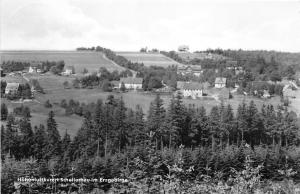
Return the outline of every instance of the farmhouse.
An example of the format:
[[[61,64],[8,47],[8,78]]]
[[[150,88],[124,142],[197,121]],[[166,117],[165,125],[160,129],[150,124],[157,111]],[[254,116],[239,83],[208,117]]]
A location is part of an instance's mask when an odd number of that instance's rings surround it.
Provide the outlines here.
[[[283,92],[283,96],[286,97],[291,98],[295,98],[296,96],[296,92],[297,91],[293,90],[293,86],[289,84],[287,85],[285,85],[282,92]]]
[[[64,69],[66,70],[61,74],[66,75],[71,75],[75,73],[75,68],[72,66],[68,66]]]
[[[192,97],[190,98],[195,99],[202,96],[203,95],[203,91],[204,87],[203,84],[195,82],[186,82],[183,86],[181,90],[184,97]]]
[[[127,77],[125,78],[121,78],[120,80],[119,87],[120,89],[123,82],[124,84],[127,90],[128,89],[142,89],[142,87],[143,79],[141,78],[131,77]]]
[[[200,76],[203,72],[202,68],[200,67],[202,66],[191,65],[193,66],[186,66],[178,67],[177,70],[178,74],[185,75],[191,75]]]
[[[271,96],[268,90],[264,90],[263,93],[262,98],[270,98]]]
[[[222,77],[217,77],[215,80],[215,88],[222,88],[226,87],[226,78]]]
[[[31,62],[30,65],[28,72],[29,73],[41,73],[42,71],[42,64],[39,62]]]
[[[19,88],[19,83],[7,83],[5,90],[5,94],[16,94],[18,92]]]

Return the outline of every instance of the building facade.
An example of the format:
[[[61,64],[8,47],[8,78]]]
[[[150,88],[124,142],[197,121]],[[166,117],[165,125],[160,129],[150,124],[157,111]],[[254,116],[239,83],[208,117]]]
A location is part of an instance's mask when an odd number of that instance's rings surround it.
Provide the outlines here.
[[[124,84],[126,89],[134,89],[134,90],[138,89],[142,89],[143,80],[142,78],[130,77],[125,77],[127,78],[122,78],[120,79],[119,88],[121,88],[122,84],[123,82]]]
[[[21,84],[17,83],[7,83],[5,90],[5,94],[16,94],[18,92],[19,86]]]
[[[226,78],[222,77],[217,77],[215,80],[215,88],[222,88],[226,87],[226,80],[227,82]]]
[[[187,82],[182,86],[181,93],[184,95],[182,96],[187,98],[189,97],[193,99],[195,99],[203,96],[203,92],[204,88],[203,84],[195,82]]]

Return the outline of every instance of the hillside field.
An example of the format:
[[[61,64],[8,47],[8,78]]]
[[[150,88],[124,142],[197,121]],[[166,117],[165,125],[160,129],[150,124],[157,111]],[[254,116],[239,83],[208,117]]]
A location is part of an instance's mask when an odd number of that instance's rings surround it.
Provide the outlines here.
[[[83,119],[75,115],[69,116],[65,116],[65,110],[59,106],[60,102],[64,99],[68,100],[73,99],[81,102],[88,103],[95,102],[99,99],[106,100],[108,95],[112,94],[117,98],[123,98],[126,106],[130,108],[135,109],[137,105],[141,106],[146,116],[148,113],[150,102],[154,100],[155,96],[154,94],[143,92],[136,92],[132,91],[124,93],[110,92],[104,92],[100,89],[96,88],[92,89],[64,89],[62,82],[67,81],[71,83],[74,78],[70,77],[57,76],[50,74],[41,76],[28,74],[24,76],[28,79],[33,78],[38,79],[40,84],[45,90],[46,94],[37,94],[32,102],[24,102],[24,105],[29,106],[32,112],[32,119],[31,117],[32,126],[44,123],[45,125],[49,111],[52,110],[55,112],[59,130],[62,136],[67,128],[73,138],[81,125]],[[280,97],[275,97],[268,100],[260,99],[252,97],[246,97],[239,95],[234,95],[234,98],[229,100],[224,101],[224,104],[231,104],[235,113],[237,111],[238,105],[244,101],[248,104],[252,99],[256,104],[259,110],[263,104],[273,104],[275,108],[280,102]],[[189,99],[182,99],[185,105],[193,104],[197,107],[204,106],[209,114],[210,110],[213,106],[218,105],[220,102],[213,99],[199,99],[195,100]],[[11,112],[15,106],[16,107],[22,105],[19,103],[8,102],[4,98],[4,101],[8,106]],[[163,99],[165,108],[167,108],[172,96],[161,95],[162,100]],[[45,108],[44,103],[49,99],[53,107],[51,108]],[[291,109],[295,110],[293,104],[297,105],[296,102],[292,102]],[[16,80],[21,80],[21,78],[15,77]]]
[[[159,53],[149,53],[131,52],[117,52],[117,54],[123,56],[127,59],[133,62],[143,63],[146,66],[158,66],[165,67],[165,68],[172,65],[176,65],[180,66],[183,65]]]
[[[124,68],[113,63],[109,60],[100,52],[76,51],[0,51],[0,62],[7,61],[37,61],[58,61],[63,60],[67,66],[75,66],[75,73],[81,73],[85,67],[89,72],[94,72],[98,71],[100,67],[104,67],[111,71],[115,70],[120,71],[124,70]]]

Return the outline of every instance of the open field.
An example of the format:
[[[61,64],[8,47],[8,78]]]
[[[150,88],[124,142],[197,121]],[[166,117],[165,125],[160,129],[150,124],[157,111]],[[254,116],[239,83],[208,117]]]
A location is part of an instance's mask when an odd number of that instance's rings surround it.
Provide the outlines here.
[[[65,61],[66,66],[73,65],[75,68],[76,73],[81,73],[85,67],[89,72],[96,72],[100,67],[104,67],[111,71],[117,70],[119,71],[124,70],[124,68],[113,63],[104,56],[101,52],[75,51],[0,51],[0,62],[12,60],[17,61],[57,61],[61,60]]]
[[[60,102],[64,99],[68,100],[73,99],[81,102],[88,103],[95,102],[99,99],[106,100],[108,95],[114,94],[115,98],[120,98],[122,97],[127,107],[134,109],[137,105],[141,106],[145,114],[147,115],[149,108],[150,102],[154,100],[155,95],[143,92],[130,92],[124,93],[108,92],[104,92],[100,89],[95,88],[93,89],[64,89],[62,83],[66,80],[70,82],[75,78],[69,77],[58,76],[50,74],[41,76],[37,75],[31,75],[27,74],[25,78],[33,78],[38,79],[40,84],[45,90],[46,94],[37,94],[34,101],[30,102],[24,102],[24,105],[29,106],[32,112],[32,116],[31,121],[33,126],[41,123],[45,124],[49,111],[53,110],[55,113],[60,133],[63,134],[67,128],[73,137],[81,126],[82,118],[74,115],[70,116],[65,116],[65,112],[63,108],[59,107]],[[235,113],[237,111],[238,105],[244,101],[248,104],[252,99],[256,104],[259,110],[263,104],[273,104],[275,108],[280,102],[280,97],[275,97],[268,100],[260,99],[252,97],[247,97],[239,95],[234,95],[234,98],[229,100],[224,101],[224,104],[231,104]],[[184,104],[188,106],[190,104],[196,107],[205,106],[208,115],[213,106],[217,105],[221,103],[213,99],[199,99],[195,100],[189,99],[183,99]],[[167,108],[172,96],[161,95],[162,100],[163,99],[165,108]],[[20,103],[7,102],[4,98],[11,112],[14,107],[20,106]],[[53,107],[50,109],[44,107],[44,103],[49,99]],[[295,102],[292,102],[291,107],[295,108]]]
[[[172,65],[176,65],[180,66],[183,65],[159,53],[149,53],[131,52],[117,52],[117,54],[123,56],[129,60],[133,62],[145,63],[143,64],[146,66],[156,66],[167,67]]]

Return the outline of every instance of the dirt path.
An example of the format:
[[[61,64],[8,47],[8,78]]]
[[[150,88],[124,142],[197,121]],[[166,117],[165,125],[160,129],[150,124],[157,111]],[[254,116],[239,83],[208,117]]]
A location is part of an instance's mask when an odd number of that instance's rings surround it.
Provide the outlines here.
[[[116,66],[123,68],[124,70],[127,69],[119,65],[113,61],[107,58],[105,54],[103,52],[103,58],[109,61],[110,61]],[[136,71],[129,69],[132,73],[133,75],[133,77],[135,77],[137,73]]]

